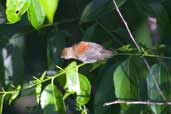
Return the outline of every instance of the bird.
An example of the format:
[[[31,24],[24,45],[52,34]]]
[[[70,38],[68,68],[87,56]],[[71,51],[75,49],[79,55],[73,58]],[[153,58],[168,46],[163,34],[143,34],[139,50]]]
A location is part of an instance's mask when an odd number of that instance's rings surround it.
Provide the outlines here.
[[[61,58],[66,59],[75,59],[81,61],[85,63],[94,63],[98,61],[108,59],[106,58],[111,58],[113,56],[113,52],[110,50],[105,49],[104,47],[99,44],[92,42],[82,41],[78,43],[73,45],[74,46],[64,48],[62,51],[61,56]]]

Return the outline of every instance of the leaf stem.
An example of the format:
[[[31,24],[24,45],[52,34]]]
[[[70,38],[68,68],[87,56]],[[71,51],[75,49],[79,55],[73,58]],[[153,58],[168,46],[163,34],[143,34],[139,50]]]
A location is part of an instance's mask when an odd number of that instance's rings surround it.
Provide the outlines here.
[[[152,54],[147,54],[133,53],[116,53],[114,54],[119,56],[120,55],[126,56],[130,55],[137,56],[142,56],[147,57],[158,58],[171,60],[171,57],[163,56],[156,55]]]
[[[45,82],[53,79],[54,77],[54,79],[60,76],[66,72],[61,72],[51,77],[45,79],[37,83],[35,83],[31,85],[24,88],[24,90],[27,89],[29,89],[37,85]]]

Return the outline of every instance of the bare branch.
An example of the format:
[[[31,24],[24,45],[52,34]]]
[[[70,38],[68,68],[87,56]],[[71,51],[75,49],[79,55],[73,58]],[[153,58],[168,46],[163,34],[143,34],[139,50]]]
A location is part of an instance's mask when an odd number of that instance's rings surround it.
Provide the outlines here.
[[[115,0],[113,0],[113,2],[115,6],[116,10],[118,13],[125,26],[126,30],[127,30],[130,37],[133,42],[138,50],[140,54],[143,54],[143,51],[142,50],[136,41],[134,37],[131,32],[131,30],[130,30],[128,25],[120,11],[117,5]],[[146,66],[150,73],[154,82],[157,89],[160,95],[165,102],[166,100],[166,98],[161,90],[157,81],[154,76],[152,71],[151,70],[150,66],[144,56],[141,55],[141,57]]]
[[[171,105],[171,102],[161,102],[147,101],[127,101],[119,100],[117,101],[109,102],[104,104],[104,106],[109,106],[115,104],[130,104],[131,105],[136,104],[149,105]]]

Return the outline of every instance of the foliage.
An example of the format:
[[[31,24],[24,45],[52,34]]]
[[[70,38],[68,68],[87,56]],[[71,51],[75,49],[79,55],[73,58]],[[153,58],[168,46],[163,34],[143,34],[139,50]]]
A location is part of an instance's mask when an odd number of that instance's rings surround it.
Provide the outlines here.
[[[171,0],[116,0],[116,1],[138,44],[141,47],[142,53],[139,53],[135,47],[115,8],[112,0],[24,0],[1,0],[0,3],[0,89],[0,114],[14,113],[13,108],[16,108],[17,102],[25,103],[27,102],[18,100],[24,96],[34,96],[36,101],[24,109],[25,113],[62,114],[78,114],[76,113],[86,114],[170,114],[171,110],[169,106],[143,105],[133,105],[125,104],[104,106],[104,103],[117,100],[150,101],[157,101],[161,102],[165,100],[161,96],[160,92],[157,88],[153,76],[156,80],[159,87],[166,98],[165,101],[170,101],[171,97],[170,91],[171,81],[170,63],[171,57],[170,49],[171,49],[170,31],[171,15]],[[86,64],[71,60],[64,60],[60,58],[61,50],[78,42],[84,40],[98,43],[109,49],[113,50],[114,56],[110,59],[91,64]],[[151,68],[148,68],[143,61],[142,56],[144,56]]]

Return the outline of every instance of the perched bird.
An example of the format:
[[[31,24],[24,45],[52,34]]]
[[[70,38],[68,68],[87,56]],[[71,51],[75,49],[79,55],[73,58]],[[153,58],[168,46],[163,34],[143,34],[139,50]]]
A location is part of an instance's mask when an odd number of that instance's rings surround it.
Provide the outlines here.
[[[96,43],[91,42],[81,41],[80,43],[76,44],[71,47],[65,48],[62,50],[61,58],[68,59],[74,59],[79,60],[85,63],[93,63],[100,60],[105,60],[103,59],[109,58],[113,56],[113,52],[109,50],[104,49],[102,46]]]

